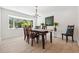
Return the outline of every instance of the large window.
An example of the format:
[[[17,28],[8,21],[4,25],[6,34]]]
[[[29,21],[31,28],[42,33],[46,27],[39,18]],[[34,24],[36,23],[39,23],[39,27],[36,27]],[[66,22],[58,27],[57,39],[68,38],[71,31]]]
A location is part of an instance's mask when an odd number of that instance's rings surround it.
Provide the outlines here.
[[[9,16],[9,28],[21,28],[26,24],[33,26],[33,20],[30,20],[25,18],[17,17]]]

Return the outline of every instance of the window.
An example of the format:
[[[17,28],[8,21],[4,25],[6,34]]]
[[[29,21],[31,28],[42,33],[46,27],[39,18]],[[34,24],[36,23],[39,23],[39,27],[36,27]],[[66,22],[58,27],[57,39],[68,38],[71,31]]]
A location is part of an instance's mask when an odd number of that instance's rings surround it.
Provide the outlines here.
[[[33,20],[25,19],[27,18],[17,17],[9,16],[9,28],[21,28],[25,26],[25,25],[29,26],[29,25],[33,26]]]

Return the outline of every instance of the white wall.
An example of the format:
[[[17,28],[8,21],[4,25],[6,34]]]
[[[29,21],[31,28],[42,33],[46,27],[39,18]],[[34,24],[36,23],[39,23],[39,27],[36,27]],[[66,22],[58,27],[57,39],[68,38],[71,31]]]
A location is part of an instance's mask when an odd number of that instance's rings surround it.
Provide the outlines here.
[[[77,40],[77,36],[76,38],[77,34],[77,7],[65,7],[65,10],[61,10],[57,12],[56,10],[54,17],[55,15],[55,21],[59,22],[58,30],[58,34],[57,32],[58,36],[62,37],[61,36],[61,33],[65,32],[68,24],[69,26],[70,24],[75,25],[74,36],[74,40]]]
[[[77,7],[72,7],[74,6],[70,7],[72,6],[66,6],[62,7],[56,7],[55,10],[53,6],[54,11],[53,9],[52,12],[45,15],[44,15],[43,19],[44,19],[44,17],[50,16],[54,16],[54,21],[57,21],[59,24],[57,34],[58,37],[61,38],[61,34],[66,31],[67,25],[71,25],[69,24],[75,25],[74,36],[74,38],[75,42],[78,38],[77,33],[77,21],[78,23],[77,18],[78,18],[77,15],[78,17],[77,12]],[[40,22],[44,22],[45,20],[42,20],[41,18]],[[54,29],[53,28],[52,25],[50,28]]]
[[[1,7],[0,9],[0,41],[1,39]]]
[[[18,36],[22,36],[23,34],[23,29],[9,29],[8,24],[9,24],[8,21],[9,23],[8,15],[18,16],[21,17],[28,18],[32,20],[33,20],[33,17],[32,17],[28,15],[23,14],[18,12],[13,11],[2,8],[2,19],[1,24],[2,28],[1,26],[2,32],[1,37],[3,38],[1,39],[13,38]]]
[[[77,41],[79,46],[79,7],[77,7],[78,9],[77,8],[78,14],[77,12],[78,18],[78,22],[77,20],[78,25],[77,30],[78,28],[78,33],[77,37],[78,35],[78,40]]]

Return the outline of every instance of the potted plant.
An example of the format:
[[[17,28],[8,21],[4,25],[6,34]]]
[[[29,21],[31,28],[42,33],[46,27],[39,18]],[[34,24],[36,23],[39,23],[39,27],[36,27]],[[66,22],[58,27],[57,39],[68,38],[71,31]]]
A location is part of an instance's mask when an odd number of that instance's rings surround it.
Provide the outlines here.
[[[26,27],[32,26],[32,23],[28,21],[22,21],[21,25],[23,28]]]
[[[44,23],[41,23],[42,26],[44,26]]]
[[[45,24],[43,23],[41,23],[42,29]]]
[[[55,33],[57,30],[57,26],[60,24],[58,22],[54,22],[54,27],[55,25],[54,29]]]
[[[22,21],[21,23],[21,27],[23,27],[23,28],[28,26],[28,25],[26,21]]]

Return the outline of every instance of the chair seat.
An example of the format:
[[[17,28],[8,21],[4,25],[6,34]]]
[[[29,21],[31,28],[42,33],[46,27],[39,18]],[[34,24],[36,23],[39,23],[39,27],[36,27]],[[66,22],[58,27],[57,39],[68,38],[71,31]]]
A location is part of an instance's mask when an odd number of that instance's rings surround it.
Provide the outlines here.
[[[68,42],[68,36],[71,36],[72,38],[72,42],[74,42],[73,36],[74,32],[74,25],[68,25],[66,33],[62,33],[62,41],[63,39],[63,35],[66,36],[66,42]]]
[[[39,36],[37,33],[32,32],[31,34],[31,38],[35,38]]]
[[[73,36],[70,34],[62,33],[62,35],[69,36]]]

